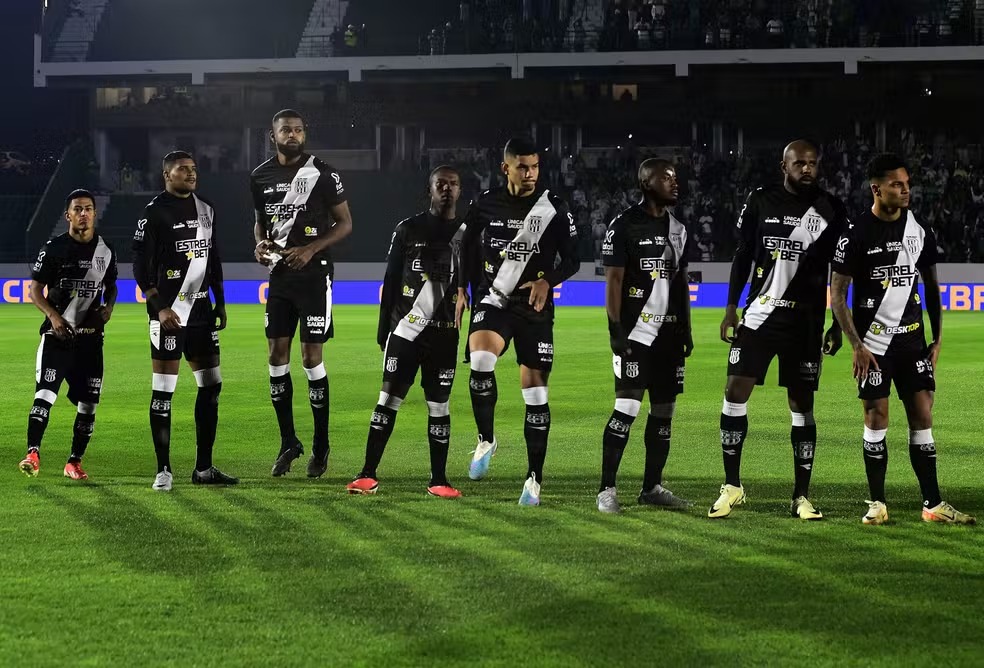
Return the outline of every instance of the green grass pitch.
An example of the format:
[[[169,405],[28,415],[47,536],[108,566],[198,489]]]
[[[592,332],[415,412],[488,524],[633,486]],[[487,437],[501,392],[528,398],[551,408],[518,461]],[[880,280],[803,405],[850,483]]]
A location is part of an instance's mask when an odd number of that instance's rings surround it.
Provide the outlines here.
[[[376,308],[336,308],[337,337],[325,348],[331,383],[331,459],[327,476],[311,482],[299,470],[280,480],[268,475],[279,443],[269,400],[262,306],[233,306],[222,340],[223,388],[215,463],[243,480],[235,489],[192,488],[194,381],[185,366],[175,395],[172,449],[177,482],[171,495],[151,491],[155,462],[147,422],[150,370],[145,318],[139,305],[118,307],[107,336],[105,390],[86,464],[92,481],[79,485],[61,477],[74,413],[62,390],[43,446],[41,476],[30,480],[17,471],[32,394],[39,313],[30,306],[0,306],[2,400],[0,409],[0,665],[565,665],[981,665],[984,655],[984,529],[920,523],[918,487],[908,461],[903,410],[893,399],[888,487],[891,526],[862,527],[866,490],[860,446],[861,414],[849,371],[849,350],[827,362],[816,408],[819,438],[812,496],[828,519],[808,524],[788,517],[792,469],[786,396],[773,379],[752,396],[743,474],[749,502],[724,522],[705,519],[722,479],[718,425],[728,348],[716,339],[720,310],[695,310],[696,350],[687,367],[687,392],[679,399],[666,485],[697,504],[692,512],[677,514],[635,506],[643,459],[642,418],[637,422],[619,477],[624,514],[604,517],[595,508],[602,430],[614,402],[603,310],[567,307],[557,314],[555,367],[550,392],[553,421],[541,508],[517,507],[525,466],[521,399],[512,350],[500,364],[497,433],[501,444],[487,481],[471,482],[465,473],[475,437],[463,364],[453,393],[450,477],[465,496],[456,502],[427,497],[426,409],[418,387],[405,402],[381,469],[376,497],[348,497],[343,487],[361,467],[369,416],[379,390],[381,358],[373,342]],[[984,516],[980,478],[984,361],[980,348],[983,314],[946,313],[935,424],[943,496],[963,511]],[[294,358],[295,414],[301,438],[310,439],[311,421],[299,358]]]

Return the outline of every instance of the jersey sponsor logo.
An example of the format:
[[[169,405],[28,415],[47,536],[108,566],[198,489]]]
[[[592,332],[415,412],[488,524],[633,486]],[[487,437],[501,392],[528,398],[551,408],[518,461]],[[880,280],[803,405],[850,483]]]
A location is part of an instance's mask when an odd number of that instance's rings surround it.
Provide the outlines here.
[[[879,281],[884,289],[891,287],[911,287],[917,276],[917,270],[911,265],[894,265],[887,265],[877,266],[871,269],[870,279]]]
[[[281,218],[292,218],[296,213],[304,212],[308,209],[306,203],[293,204],[275,203],[269,203],[264,205],[264,211],[266,215],[271,217],[271,222],[276,222]]]
[[[59,282],[59,288],[70,291],[70,296],[74,298],[86,299],[96,297],[101,289],[102,285],[101,281],[83,279],[61,278]]]
[[[340,174],[333,172],[331,176],[335,182],[336,190],[336,194],[340,194],[344,193],[344,188],[341,181]]]
[[[177,346],[176,336],[172,335],[164,337],[163,345],[166,350],[171,351],[175,350]]]
[[[44,371],[44,380],[47,382],[54,382],[56,378],[56,369],[46,368]]]
[[[875,298],[867,298],[862,301],[858,306],[859,308],[870,309],[875,308]]]
[[[172,229],[174,230],[179,229],[184,229],[185,227],[185,223],[183,222],[179,222],[172,225]]]
[[[685,377],[685,366],[677,366],[675,370],[675,376],[677,380],[682,383]]]
[[[44,258],[46,254],[46,250],[40,250],[39,254],[33,267],[33,270],[36,272],[40,271],[42,267]]]
[[[634,287],[630,287],[628,291],[628,297],[633,298],[645,299],[646,295],[644,289]]]
[[[916,331],[921,327],[921,323],[918,322],[906,325],[892,326],[887,326],[876,321],[871,324],[869,331],[876,335],[880,335],[884,334],[888,335],[903,334],[910,333]]]
[[[134,241],[143,241],[145,234],[145,229],[148,219],[144,218],[137,221],[137,228],[134,234]]]
[[[820,370],[820,364],[816,362],[800,362],[799,367],[800,375],[811,378],[819,374]]]
[[[309,226],[305,226],[303,230],[305,236],[312,237],[317,237],[319,233],[318,227]]]
[[[274,193],[275,189],[273,186],[269,186],[264,188],[262,192],[265,195]]]
[[[554,352],[552,343],[538,342],[537,346],[538,354],[543,355],[553,355],[553,351]]]
[[[641,312],[639,318],[643,323],[673,323],[677,321],[677,315],[662,315],[645,312]]]
[[[505,222],[504,226],[508,229],[520,230],[523,229],[524,220],[510,219]]]
[[[208,295],[207,291],[183,291],[178,293],[178,300],[181,301],[207,298]]]
[[[613,243],[613,237],[615,233],[615,230],[608,230],[605,234],[604,239],[604,243],[608,243],[609,244]]]
[[[893,241],[888,241],[885,246],[886,250],[890,252],[901,252],[904,247],[901,242]]]
[[[915,365],[916,371],[918,374],[922,374],[928,372],[932,375],[932,363],[927,360],[916,360]]]
[[[290,192],[291,188],[290,183],[279,183],[275,185],[276,192],[281,193],[285,193]]]
[[[529,257],[540,252],[539,246],[537,242],[515,241],[492,239],[491,244],[492,248],[502,248],[499,254],[503,259],[521,262],[526,262]]]
[[[647,238],[648,239],[641,239],[638,243],[639,246],[650,245],[654,244],[652,240]]]
[[[439,369],[437,374],[438,380],[453,380],[455,375],[455,368],[446,368],[444,369]]]
[[[473,318],[473,322],[476,323],[482,322],[485,318],[486,312],[484,311],[479,311],[479,312],[475,314]]]
[[[411,270],[420,273],[423,280],[428,280],[442,282],[450,282],[453,271],[451,263],[433,262],[428,262],[426,268],[422,260],[415,258],[411,264]],[[407,296],[413,296],[412,294]]]
[[[834,260],[838,262],[844,262],[846,258],[846,250],[849,243],[848,237],[844,236],[838,240],[835,249],[834,256]]]
[[[782,224],[786,226],[797,227],[801,226],[802,220],[799,218],[792,216],[783,216]]]
[[[768,217],[764,219],[764,223],[767,224],[780,224],[780,219],[776,217]],[[742,212],[743,213],[744,211],[744,206]]]
[[[326,325],[326,317],[320,316],[307,316],[305,322],[306,326],[310,333],[315,334],[321,334]]]
[[[168,269],[166,272],[166,278],[169,280],[176,280],[182,278],[182,269]]]
[[[398,357],[388,357],[385,364],[385,368],[387,372],[392,373],[396,372],[398,365]]]
[[[736,364],[740,361],[741,348],[731,348],[729,355],[729,364]]]
[[[671,280],[676,274],[676,268],[674,264],[661,257],[645,257],[640,259],[639,264],[641,270],[649,272],[651,277],[654,279]]]
[[[866,255],[872,255],[877,254],[883,252],[882,248],[875,246],[877,247],[870,248],[866,253]]]
[[[92,261],[85,259],[79,259],[77,262],[77,266],[81,269],[87,269],[85,270],[91,269],[92,265]]]
[[[797,301],[778,298],[766,294],[759,297],[758,300],[761,305],[767,305],[779,308],[795,308],[797,304]]]
[[[766,250],[770,251],[772,259],[777,260],[786,260],[798,262],[806,250],[806,246],[802,241],[781,237],[763,236],[763,244]]]
[[[211,238],[195,238],[191,239],[176,240],[175,245],[175,250],[186,255],[190,259],[200,258],[208,256],[208,251],[211,246]]]
[[[504,222],[499,220],[491,220],[489,224],[490,227],[502,227],[504,226]]]
[[[404,284],[402,292],[403,296],[411,298],[415,296],[415,290],[409,286],[405,285]]]
[[[88,388],[92,389],[97,390],[101,389],[102,383],[102,378],[96,377],[91,377],[87,379]]]
[[[882,384],[883,380],[882,372],[877,370],[870,370],[867,376],[867,380],[868,384],[874,387],[880,386]]]
[[[627,361],[624,366],[625,371],[625,375],[630,378],[634,378],[638,377],[639,373],[639,362],[635,361]]]

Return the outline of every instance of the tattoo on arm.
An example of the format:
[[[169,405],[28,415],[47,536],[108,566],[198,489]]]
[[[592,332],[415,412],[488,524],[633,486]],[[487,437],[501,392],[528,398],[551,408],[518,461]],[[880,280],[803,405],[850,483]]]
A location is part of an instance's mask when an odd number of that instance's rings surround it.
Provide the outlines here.
[[[847,305],[847,292],[851,282],[851,277],[834,271],[831,286],[831,308],[844,333],[853,348],[861,345],[861,339],[854,325],[852,315]]]

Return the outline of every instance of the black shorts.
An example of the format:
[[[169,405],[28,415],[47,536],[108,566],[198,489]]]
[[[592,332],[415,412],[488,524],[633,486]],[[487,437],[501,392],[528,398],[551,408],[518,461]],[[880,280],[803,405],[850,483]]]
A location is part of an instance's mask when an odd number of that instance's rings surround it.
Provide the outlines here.
[[[763,385],[772,359],[777,356],[779,360],[779,385],[791,389],[799,389],[817,392],[822,364],[822,343],[823,339],[822,324],[818,327],[812,319],[804,318],[804,325],[781,332],[768,332],[739,327],[736,338],[730,349],[728,363],[728,376],[755,377],[757,385]]]
[[[539,318],[531,318],[517,308],[501,309],[491,305],[479,302],[473,308],[469,332],[484,331],[492,331],[500,335],[505,342],[502,354],[508,349],[511,340],[515,339],[517,360],[518,364],[534,369],[550,372],[553,361],[553,329],[552,314],[537,314]]]
[[[181,327],[177,330],[162,330],[159,321],[151,320],[149,325],[151,348],[151,356],[152,360],[169,361],[179,360],[183,357],[190,361],[202,361],[219,356],[219,339],[218,332],[212,327],[205,325],[194,325]]]
[[[421,374],[421,385],[427,397],[450,397],[456,368],[458,344],[458,329],[425,329],[415,340],[411,341],[393,334],[388,337],[383,359],[383,382],[399,386],[411,386],[414,382],[419,367]]]
[[[304,343],[323,343],[333,337],[332,298],[332,282],[333,272],[311,270],[298,272],[285,270],[273,272],[270,278],[265,315],[265,332],[268,339],[293,337],[300,322],[300,341]]]
[[[874,355],[880,369],[870,369],[866,380],[858,382],[859,398],[863,400],[875,400],[890,397],[890,388],[894,381],[899,398],[908,398],[921,391],[936,391],[933,365],[927,356],[927,351],[913,351],[904,353],[896,353],[886,356]]]
[[[656,403],[668,403],[674,401],[676,396],[684,392],[685,360],[683,352],[683,342],[679,337],[671,336],[657,336],[652,345],[648,346],[630,340],[630,352],[622,355],[613,355],[613,366],[616,392],[631,391],[649,391],[650,401]]]
[[[81,402],[95,404],[99,402],[103,380],[103,332],[93,334],[77,335],[72,341],[60,341],[51,333],[42,334],[36,357],[36,391],[47,390],[57,394],[63,380],[66,380],[69,388],[68,398],[74,405]]]

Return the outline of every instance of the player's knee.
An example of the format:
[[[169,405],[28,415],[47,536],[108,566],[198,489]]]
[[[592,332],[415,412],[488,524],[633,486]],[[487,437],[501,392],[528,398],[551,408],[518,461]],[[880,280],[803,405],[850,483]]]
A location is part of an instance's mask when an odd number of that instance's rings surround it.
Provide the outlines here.
[[[812,392],[806,391],[801,392],[788,393],[788,404],[791,412],[802,414],[812,413],[814,405],[814,397]]]
[[[729,376],[725,388],[725,400],[732,403],[739,403],[744,404],[748,402],[754,385],[754,379],[749,379],[733,376]]]
[[[321,345],[306,344],[302,344],[302,363],[305,368],[313,368],[317,367],[323,363],[323,351]]]
[[[431,417],[449,417],[449,403],[446,397],[443,401],[437,400],[427,400],[428,414]]]
[[[39,401],[47,403],[50,407],[57,401],[57,394],[53,391],[46,389],[39,389],[35,395],[35,402]]]
[[[386,392],[380,392],[378,400],[378,405],[389,409],[395,412],[398,411],[403,402],[403,398],[398,396],[392,395]]]
[[[668,420],[674,418],[675,408],[675,401],[666,401],[662,402],[651,402],[650,407],[649,415],[654,418],[664,419]]]
[[[539,386],[537,387],[531,387],[522,389],[522,394],[526,405],[531,406],[538,406],[548,404],[548,388],[545,386]]]
[[[616,398],[614,409],[615,411],[629,416],[633,418],[637,417],[641,409],[641,399],[629,398]]]
[[[864,404],[864,421],[866,426],[872,429],[881,430],[887,429],[888,425],[888,402],[886,398],[885,400],[867,401]]]
[[[80,415],[94,415],[96,411],[97,404],[93,403],[85,402],[79,402],[77,405],[77,413]]]
[[[470,367],[472,371],[488,373],[494,371],[498,358],[497,354],[487,351],[471,351],[470,356]]]

